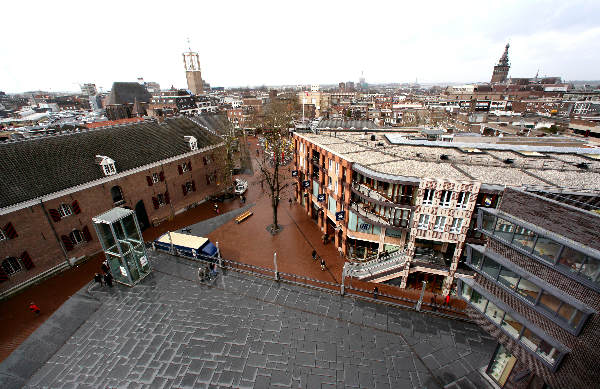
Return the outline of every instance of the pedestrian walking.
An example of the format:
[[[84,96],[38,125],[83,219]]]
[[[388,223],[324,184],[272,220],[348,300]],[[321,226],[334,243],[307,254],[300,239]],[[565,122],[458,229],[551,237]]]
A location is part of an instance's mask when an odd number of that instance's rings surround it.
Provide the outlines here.
[[[109,286],[109,287],[113,287],[113,278],[111,274],[109,273],[105,273],[103,279],[104,277],[104,280],[105,284]]]
[[[257,148],[256,153],[256,155],[259,156],[259,151]]]
[[[322,257],[320,262],[321,268],[321,270],[324,271],[326,266],[325,260]]]
[[[374,299],[378,299],[379,292],[378,287],[376,287],[373,289],[373,293]]]
[[[291,209],[292,206],[292,199],[290,196],[289,201],[289,205]]]
[[[436,303],[437,305],[436,299],[436,295],[434,294],[431,298],[431,300],[432,310],[435,311],[437,310]]]
[[[313,250],[312,252],[312,256],[313,260],[316,260],[317,256],[317,254],[316,250]]]
[[[29,308],[31,311],[37,315],[39,315],[41,311],[39,307],[33,302],[30,302]]]
[[[246,202],[246,198],[243,194],[242,196],[242,203],[245,203]]]
[[[446,306],[450,306],[450,295],[448,295],[450,294],[446,295],[445,300],[445,304]]]
[[[100,273],[95,273],[94,280],[95,282],[100,284],[100,286],[103,286],[103,280],[102,275],[98,274]]]
[[[110,272],[109,271],[108,260],[106,260],[102,262],[101,267],[102,272],[106,274]]]
[[[217,273],[215,263],[211,263],[210,266],[210,276],[212,277],[216,277],[217,275]]]

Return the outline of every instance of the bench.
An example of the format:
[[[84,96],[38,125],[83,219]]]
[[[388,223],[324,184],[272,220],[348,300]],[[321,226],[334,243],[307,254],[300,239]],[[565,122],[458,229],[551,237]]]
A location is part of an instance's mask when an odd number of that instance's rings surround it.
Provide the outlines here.
[[[235,218],[235,222],[238,224],[240,223],[249,217],[253,215],[253,212],[249,211],[246,211]]]

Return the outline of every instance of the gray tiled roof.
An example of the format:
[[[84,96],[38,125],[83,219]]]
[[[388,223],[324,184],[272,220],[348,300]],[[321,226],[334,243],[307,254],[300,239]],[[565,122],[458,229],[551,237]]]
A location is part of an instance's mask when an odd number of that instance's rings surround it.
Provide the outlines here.
[[[114,82],[108,100],[108,104],[123,104],[132,103],[136,100],[139,102],[149,103],[151,99],[151,96],[144,86],[136,82]]]
[[[95,162],[95,155],[107,156],[115,160],[115,166],[118,173],[190,152],[189,146],[183,139],[187,134],[197,138],[199,148],[220,143],[221,139],[186,118],[167,119],[162,125],[152,121],[147,121],[63,135],[49,136],[14,142],[0,143],[0,178],[0,208],[5,207],[105,177],[100,167]]]

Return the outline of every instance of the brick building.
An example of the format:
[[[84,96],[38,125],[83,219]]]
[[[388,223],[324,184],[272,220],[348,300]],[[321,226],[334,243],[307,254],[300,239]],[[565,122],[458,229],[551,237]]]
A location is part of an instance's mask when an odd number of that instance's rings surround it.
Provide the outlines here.
[[[467,264],[477,273],[474,279],[460,279],[459,284],[460,294],[469,304],[468,315],[498,340],[498,346],[485,372],[497,385],[507,388],[586,388],[597,387],[600,377],[596,364],[600,354],[600,320],[597,315],[600,308],[600,244],[598,238],[600,227],[600,215],[520,190],[505,189],[498,209],[479,208],[477,228],[488,238],[485,245],[468,244]]]
[[[294,133],[298,182],[297,197],[318,226],[347,257],[359,263],[362,270],[354,269],[356,277],[374,282],[390,282],[403,287],[420,287],[422,280],[428,281],[431,289],[447,294],[453,290],[456,275],[473,276],[472,270],[464,265],[464,242],[481,244],[482,235],[475,228],[478,207],[495,207],[505,187],[518,187],[542,193],[573,196],[573,201],[600,203],[600,189],[596,180],[600,175],[600,164],[589,154],[591,149],[503,144],[433,142],[407,139],[398,134],[387,133],[382,130],[367,130],[363,133],[320,130],[322,134]]]
[[[91,225],[91,218],[116,206],[134,209],[142,228],[168,219],[205,199],[209,195],[224,188],[220,176],[224,163],[221,158],[223,145],[221,138],[205,126],[219,121],[203,120],[203,126],[185,118],[176,118],[160,123],[149,121],[123,124],[64,135],[48,136],[22,141],[0,144],[2,182],[0,189],[0,293],[6,294],[39,278],[71,265],[75,260],[100,251],[100,245]]]

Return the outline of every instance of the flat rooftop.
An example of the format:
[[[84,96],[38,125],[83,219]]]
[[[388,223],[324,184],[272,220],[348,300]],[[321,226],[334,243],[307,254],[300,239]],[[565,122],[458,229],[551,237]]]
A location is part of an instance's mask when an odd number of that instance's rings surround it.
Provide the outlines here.
[[[339,133],[335,135],[307,133],[298,135],[349,161],[369,170],[385,175],[418,179],[427,178],[449,179],[453,181],[480,182],[491,187],[534,187],[574,192],[600,192],[600,148],[539,146],[503,144],[446,142],[407,139],[398,134],[388,133],[367,134]],[[373,134],[376,141],[370,140]]]
[[[404,310],[323,291],[310,289],[229,271],[210,284],[201,283],[196,278],[198,264],[163,254],[149,253],[153,272],[133,289],[118,285],[112,288],[94,285],[72,296],[79,302],[64,305],[0,366],[0,378],[4,388],[131,387],[188,388],[205,387],[228,387],[251,388],[284,387],[438,388],[489,387],[477,370],[489,362],[496,342],[473,323]],[[61,336],[48,336],[76,313],[81,311],[82,322],[59,331]]]

